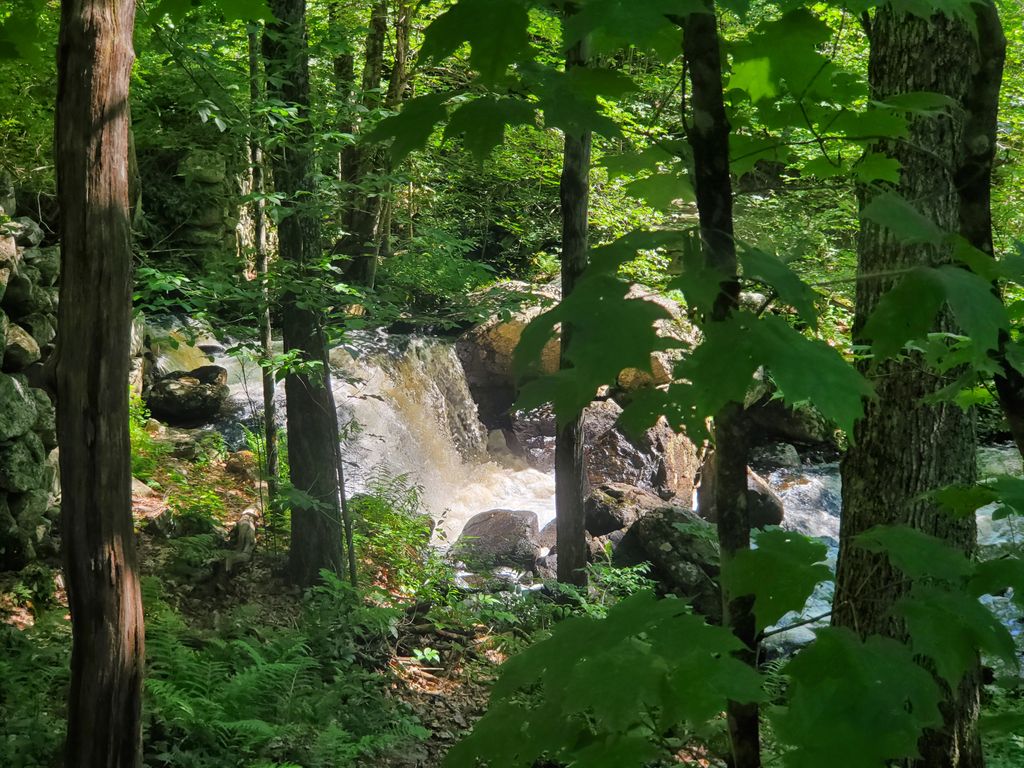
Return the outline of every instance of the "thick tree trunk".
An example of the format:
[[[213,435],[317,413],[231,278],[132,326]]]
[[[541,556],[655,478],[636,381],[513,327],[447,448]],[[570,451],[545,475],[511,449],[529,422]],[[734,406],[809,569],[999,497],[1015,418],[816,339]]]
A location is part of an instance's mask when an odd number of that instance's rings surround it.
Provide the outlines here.
[[[584,503],[587,483],[583,446],[584,435],[582,414],[569,420],[559,418],[556,436],[555,458],[556,500],[557,574],[558,582],[585,586],[587,582],[586,566],[587,556]],[[592,137],[589,131],[578,135],[565,134],[563,165],[560,186],[562,225],[561,285],[563,299],[571,293],[588,260],[589,179]],[[580,42],[567,52],[566,69],[586,65],[587,54],[585,42]],[[571,365],[565,355],[572,336],[572,325],[564,322],[561,332],[560,364],[563,368]]]
[[[265,207],[263,200],[258,197],[264,193],[264,177],[262,141],[259,130],[262,124],[251,114],[252,125],[249,140],[253,200],[253,232],[255,255],[256,278],[259,283],[261,300],[260,317],[260,331],[262,362],[262,380],[264,440],[264,471],[267,485],[268,507],[273,508],[278,495],[279,453],[276,417],[276,380],[268,362],[273,358],[271,308],[271,295],[269,283],[269,257],[266,240]],[[250,79],[250,103],[253,107],[263,100],[259,62],[259,41],[257,27],[251,27],[248,34],[249,73]]]
[[[131,284],[128,93],[133,54],[134,1],[128,0],[64,0],[61,7],[56,142],[62,259],[56,374],[64,552],[73,634],[66,763],[77,768],[132,768],[141,764],[140,720],[144,646],[143,618],[135,549],[131,499],[131,466],[128,427],[128,390]]]
[[[729,169],[729,125],[724,105],[720,45],[713,3],[708,3],[708,13],[692,13],[685,20],[683,49],[692,89],[687,135],[694,157],[694,181],[705,264],[726,278],[712,310],[711,323],[725,320],[738,304],[739,290],[737,259],[734,237],[732,184]],[[714,416],[714,432],[716,463],[715,505],[718,512],[717,526],[724,572],[734,554],[750,547],[750,529],[747,505],[747,474],[748,452],[747,433],[742,403],[730,403]],[[757,705],[729,701],[727,713],[733,768],[757,768],[760,764],[759,714]],[[722,588],[723,622],[747,647],[741,658],[753,665],[756,660],[756,635],[750,597],[732,595]]]
[[[282,297],[283,311],[282,324],[285,352],[297,352],[303,368],[287,375],[285,383],[291,484],[298,493],[292,501],[291,540],[288,571],[292,582],[306,587],[316,582],[321,568],[339,572],[344,566],[342,527],[338,500],[335,455],[337,436],[333,393],[325,384],[325,372],[316,372],[326,358],[326,343],[317,311],[291,287]],[[293,281],[313,281],[311,269],[320,252],[318,215],[309,198],[314,170],[310,123],[305,119],[292,127],[289,134],[271,155],[275,189],[286,197],[284,205],[293,210],[278,226],[279,253],[282,260],[294,270]],[[270,0],[269,4],[276,20],[262,39],[269,95],[296,106],[304,119],[309,115],[309,79],[304,0]]]
[[[950,379],[927,370],[914,358],[886,362],[863,371],[873,380],[878,396],[855,429],[854,440],[842,464],[843,512],[833,623],[853,629],[862,636],[880,634],[903,639],[906,630],[890,611],[893,605],[908,589],[904,578],[886,559],[853,546],[853,538],[865,530],[878,524],[905,524],[936,536],[968,552],[975,546],[974,517],[955,519],[922,498],[922,494],[953,483],[971,483],[976,476],[973,414],[952,403],[926,405],[923,400],[948,384]],[[881,6],[872,21],[869,72],[872,98],[881,99],[904,92],[928,91],[946,94],[962,104],[969,80],[975,47],[966,26],[939,16],[927,21]],[[940,117],[912,117],[908,140],[885,143],[877,148],[901,161],[901,181],[897,190],[942,229],[955,230],[958,225],[959,202],[954,179],[962,137],[962,117],[955,113]],[[943,249],[899,242],[889,231],[866,219],[861,225],[854,340],[862,343],[861,330],[880,298],[894,283],[893,270],[947,262],[951,256]],[[914,764],[931,768],[981,766],[982,759],[976,724],[979,702],[977,676],[972,673],[944,704],[945,729],[925,734],[920,743],[922,758]],[[956,330],[946,313],[939,319],[938,330]],[[864,193],[863,205],[870,201],[870,193]]]

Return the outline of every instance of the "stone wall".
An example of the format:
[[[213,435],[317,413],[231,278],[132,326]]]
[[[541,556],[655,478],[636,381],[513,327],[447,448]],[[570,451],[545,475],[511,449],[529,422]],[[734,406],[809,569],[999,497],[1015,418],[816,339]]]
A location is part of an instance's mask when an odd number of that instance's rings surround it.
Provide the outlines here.
[[[0,224],[0,399],[0,571],[19,569],[34,559],[56,556],[58,549],[54,528],[59,512],[55,410],[47,392],[31,385],[42,381],[42,364],[52,351],[56,332],[57,282],[60,265],[59,247],[41,247],[45,235],[36,222],[23,218]]]

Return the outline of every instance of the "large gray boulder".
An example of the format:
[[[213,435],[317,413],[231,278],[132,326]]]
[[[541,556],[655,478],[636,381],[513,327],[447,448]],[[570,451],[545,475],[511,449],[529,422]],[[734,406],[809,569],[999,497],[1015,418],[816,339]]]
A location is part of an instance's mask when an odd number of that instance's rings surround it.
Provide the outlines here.
[[[6,341],[3,360],[3,367],[6,372],[18,372],[23,371],[31,365],[41,359],[41,351],[38,342],[26,330],[16,323],[9,323],[6,335]]]
[[[697,448],[685,435],[674,432],[664,419],[640,435],[628,435],[615,425],[623,410],[613,399],[595,401],[586,408],[584,416],[585,441],[584,448],[589,483],[593,486],[609,483],[621,483],[649,490],[665,499],[678,498],[684,505],[690,505],[700,461]],[[538,469],[551,470],[554,465],[555,416],[549,407],[543,407],[533,411],[514,413],[510,433],[510,446]]]
[[[32,390],[22,381],[17,377],[4,374],[0,374],[0,441],[6,441],[24,434],[32,429],[38,418],[37,402]]]
[[[11,492],[23,492],[40,488],[43,482],[46,457],[45,449],[39,437],[32,432],[28,432],[20,437],[0,444],[0,489]]]
[[[613,559],[615,565],[630,566],[646,562],[652,565],[651,577],[666,591],[690,600],[695,608],[713,622],[721,621],[720,595],[717,581],[720,565],[720,552],[714,527],[690,510],[682,507],[664,505],[641,516],[632,524],[615,549]]]
[[[537,517],[534,512],[523,510],[495,509],[474,515],[466,524],[452,548],[450,553],[453,558],[463,563],[471,570],[482,571],[504,566],[525,570],[534,570],[540,550],[538,543],[539,534]]]
[[[665,506],[665,502],[659,497],[651,492],[622,483],[605,483],[592,490],[585,500],[586,530],[591,536],[602,537],[617,531],[629,528],[648,512]]]
[[[154,417],[173,425],[190,426],[206,423],[218,415],[229,393],[227,385],[227,371],[222,366],[208,365],[185,372],[173,372],[166,375],[153,384],[146,398],[146,403]]]
[[[2,225],[2,229],[8,234],[14,237],[18,245],[27,248],[38,246],[43,241],[45,234],[39,224],[27,217],[19,217],[6,222]]]

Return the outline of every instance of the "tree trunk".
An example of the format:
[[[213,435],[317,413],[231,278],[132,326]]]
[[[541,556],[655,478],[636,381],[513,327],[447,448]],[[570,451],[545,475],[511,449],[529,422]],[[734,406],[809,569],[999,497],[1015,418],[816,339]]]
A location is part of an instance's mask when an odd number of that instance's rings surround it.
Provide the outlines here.
[[[684,22],[684,58],[690,75],[692,119],[688,121],[687,136],[694,158],[694,183],[705,264],[726,278],[712,310],[711,323],[726,320],[738,303],[739,289],[733,218],[733,199],[729,163],[729,124],[725,110],[721,72],[721,52],[713,3],[708,3],[708,13],[691,13]],[[714,416],[714,434],[716,462],[715,506],[718,512],[717,528],[724,572],[735,554],[750,547],[750,529],[747,505],[747,473],[748,453],[747,432],[742,403],[730,403]],[[759,716],[757,705],[729,701],[727,712],[733,768],[757,768],[760,764]],[[747,647],[741,658],[751,664],[756,662],[756,633],[750,597],[732,595],[722,587],[723,622]]]
[[[128,101],[135,3],[130,0],[63,0],[58,58],[59,81],[56,114],[56,145],[62,257],[56,373],[64,551],[73,636],[66,753],[66,764],[78,768],[130,768],[141,765],[141,691],[144,656],[143,616],[137,568],[131,502],[131,465],[128,426],[128,391],[131,282]]]
[[[996,7],[991,3],[975,5],[975,18],[977,23],[979,56],[963,106],[966,114],[959,167],[955,179],[960,198],[959,231],[973,246],[994,257],[991,208],[992,169],[996,146],[999,99],[1007,44]],[[1000,347],[996,356],[999,372],[994,379],[999,403],[1019,451],[1024,456],[1024,375],[1010,364],[1006,356],[1006,346],[1011,340],[1005,331],[1000,337]]]
[[[555,445],[557,576],[559,582],[584,586],[587,582],[586,566],[587,556],[584,503],[587,484],[583,446],[584,437],[583,418],[581,414],[567,421],[559,417]],[[579,135],[565,134],[563,168],[560,183],[562,226],[561,283],[563,300],[569,296],[588,262],[588,229],[589,183],[592,136],[587,130]],[[587,55],[585,40],[567,51],[566,69],[586,65]],[[561,333],[560,367],[571,367],[566,355],[573,331],[571,323],[563,323]]]
[[[353,183],[361,186],[353,195],[353,202],[349,212],[346,237],[342,240],[342,251],[348,258],[345,276],[349,283],[373,288],[377,267],[382,205],[381,190],[367,190],[365,186],[370,176],[380,171],[384,155],[378,147],[359,147],[355,154],[355,165]],[[365,56],[361,81],[363,105],[367,110],[381,106],[382,100],[379,90],[382,84],[384,63],[384,46],[387,29],[388,10],[386,0],[377,0],[372,7],[369,30],[365,45]]]
[[[264,441],[264,470],[267,486],[268,508],[273,508],[277,500],[279,465],[278,433],[276,419],[276,383],[273,371],[269,364],[273,356],[271,310],[271,295],[269,283],[269,258],[266,240],[265,213],[265,203],[259,196],[264,193],[263,151],[260,130],[262,124],[251,111],[250,118],[252,123],[249,141],[253,203],[253,224],[256,276],[260,289],[261,304],[260,313],[261,364],[262,378]],[[259,104],[263,98],[260,76],[258,29],[253,25],[248,32],[248,46],[251,107]]]
[[[862,368],[874,382],[878,396],[855,429],[853,443],[842,463],[843,511],[833,622],[864,635],[881,634],[905,640],[905,628],[891,613],[892,606],[908,590],[904,577],[882,557],[852,546],[853,537],[878,524],[906,524],[969,552],[974,547],[976,531],[973,516],[957,520],[922,498],[922,494],[953,483],[971,483],[976,477],[973,414],[950,402],[927,406],[923,400],[951,382],[951,378],[925,370],[920,360],[910,358]],[[965,25],[937,15],[930,22],[881,6],[872,21],[869,72],[872,99],[916,91],[938,92],[963,103],[975,48]],[[958,228],[959,201],[953,177],[961,147],[962,117],[953,113],[937,117],[912,117],[908,139],[875,147],[901,161],[899,192],[944,231]],[[863,343],[861,330],[882,295],[894,285],[893,270],[947,262],[948,250],[902,243],[878,224],[865,220],[861,223],[854,339]],[[921,739],[919,766],[964,768],[983,765],[976,723],[979,705],[978,675],[971,673],[943,706],[945,725],[941,732],[929,732]],[[938,321],[937,330],[955,331],[951,317],[945,312]],[[863,193],[862,205],[871,201],[870,192]]]
[[[309,200],[314,169],[309,111],[308,51],[305,30],[305,0],[270,0],[270,7],[276,19],[262,39],[269,96],[296,106],[302,120],[289,129],[289,133],[271,155],[275,189],[284,195],[290,214],[280,221],[278,233],[280,259],[294,270],[291,286],[282,297],[283,310],[282,323],[285,353],[297,352],[301,368],[288,373],[285,382],[289,452],[290,479],[295,492],[291,501],[291,543],[288,568],[291,581],[304,587],[317,582],[320,569],[340,572],[344,565],[342,528],[338,501],[334,443],[338,440],[333,393],[324,383],[325,340],[317,309],[309,307],[310,297],[296,295],[294,282],[311,286],[317,279],[311,270],[320,250],[318,213]]]

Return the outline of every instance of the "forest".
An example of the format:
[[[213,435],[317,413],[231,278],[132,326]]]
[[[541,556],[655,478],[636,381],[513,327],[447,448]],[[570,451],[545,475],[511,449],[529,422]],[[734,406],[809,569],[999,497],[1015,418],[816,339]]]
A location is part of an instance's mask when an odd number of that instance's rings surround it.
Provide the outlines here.
[[[0,768],[982,768],[1024,768],[1024,4],[1006,0],[2,0],[0,21]]]

